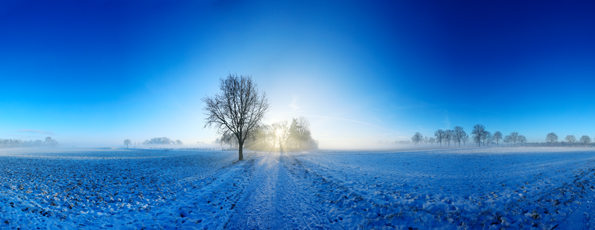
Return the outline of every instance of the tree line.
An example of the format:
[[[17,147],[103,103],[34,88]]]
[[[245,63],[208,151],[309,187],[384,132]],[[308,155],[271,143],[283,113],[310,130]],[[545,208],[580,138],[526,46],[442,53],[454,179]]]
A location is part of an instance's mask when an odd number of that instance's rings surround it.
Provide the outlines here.
[[[146,140],[141,144],[145,145],[156,144],[175,145],[180,145],[184,144],[181,142],[183,141],[170,139],[166,137],[156,137],[149,140]]]
[[[492,133],[486,130],[485,125],[478,124],[473,127],[471,138],[472,141],[480,146],[488,146],[492,144],[499,145],[501,141],[507,144],[512,143],[514,147],[518,143],[522,145],[527,145],[527,138],[517,132],[512,132],[508,135],[503,136],[503,134],[499,131]],[[451,130],[444,130],[440,129],[435,132],[433,137],[424,136],[417,131],[411,138],[411,143],[418,144],[440,144],[441,147],[443,143],[450,146],[451,142],[456,145],[461,146],[461,142],[465,145],[469,140],[470,138],[461,126],[456,126]],[[573,135],[568,135],[565,137],[565,141],[558,142],[558,135],[553,132],[546,134],[545,143],[530,143],[531,146],[541,146],[545,145],[554,146],[589,146],[593,140],[587,135],[583,135],[579,140]],[[408,143],[403,141],[397,141],[397,143]]]
[[[444,144],[450,146],[451,142],[455,145],[461,146],[461,142],[465,145],[470,139],[479,146],[488,146],[495,143],[498,147],[501,141],[507,143],[513,143],[513,145],[520,144],[524,144],[528,141],[525,136],[521,135],[517,132],[512,132],[508,135],[505,136],[499,131],[492,133],[486,130],[485,125],[478,124],[474,126],[470,137],[461,126],[456,126],[451,130],[445,130],[439,129],[435,132],[433,137],[424,136],[417,131],[411,138],[412,143],[416,144],[439,144],[441,147],[444,142]]]
[[[0,139],[0,148],[10,148],[31,147],[54,147],[58,145],[57,141],[51,137],[46,137],[45,141],[39,140],[35,140],[23,141],[19,139]]]
[[[590,145],[591,141],[591,139],[588,135],[584,135],[577,141],[576,137],[573,135],[567,135],[565,138],[566,142],[562,141],[563,142],[558,143],[558,135],[553,132],[546,134],[546,142],[551,146],[558,145],[563,146],[568,145],[572,146],[581,145],[586,146]]]
[[[156,137],[149,140],[145,140],[142,144],[143,145],[183,145],[183,142],[178,139],[179,140],[175,140],[175,141],[169,138],[165,137]],[[136,144],[140,145],[141,143],[132,143],[130,139],[125,139],[123,143],[128,147],[130,145]]]
[[[318,149],[318,143],[312,138],[311,134],[309,121],[303,117],[295,118],[290,121],[282,121],[267,125],[266,124],[257,126],[250,134],[245,141],[245,148],[247,149],[259,151],[299,151],[314,150]],[[228,131],[223,133],[221,137],[216,139],[216,143],[223,145],[228,145],[231,149],[235,149],[239,147],[239,143],[237,137]]]

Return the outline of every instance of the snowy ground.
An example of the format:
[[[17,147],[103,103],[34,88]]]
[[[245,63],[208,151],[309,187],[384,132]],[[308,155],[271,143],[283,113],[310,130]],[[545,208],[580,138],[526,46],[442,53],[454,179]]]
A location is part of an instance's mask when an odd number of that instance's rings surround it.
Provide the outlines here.
[[[245,161],[235,162],[238,153],[222,151],[111,150],[107,149],[85,150],[0,150],[0,204],[0,228],[13,227],[67,228],[100,228],[137,229],[143,228],[226,229],[423,229],[431,228],[448,229],[499,229],[503,227],[517,229],[589,229],[595,227],[595,150],[588,148],[480,148],[370,152],[256,153],[248,153]]]

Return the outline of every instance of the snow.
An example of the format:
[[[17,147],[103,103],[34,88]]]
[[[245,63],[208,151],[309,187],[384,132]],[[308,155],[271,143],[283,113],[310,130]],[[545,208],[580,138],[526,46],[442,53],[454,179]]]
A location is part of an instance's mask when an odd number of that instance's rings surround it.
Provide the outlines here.
[[[110,149],[74,149],[0,150],[0,203],[0,227],[65,229],[80,228],[111,228],[124,229],[153,228],[214,229],[429,229],[476,229],[531,228],[588,229],[594,227],[595,169],[595,150],[591,148],[556,148],[492,147],[483,148],[442,149],[368,152],[364,151],[330,151],[287,153],[246,152],[246,161],[236,162],[237,152],[227,151]]]

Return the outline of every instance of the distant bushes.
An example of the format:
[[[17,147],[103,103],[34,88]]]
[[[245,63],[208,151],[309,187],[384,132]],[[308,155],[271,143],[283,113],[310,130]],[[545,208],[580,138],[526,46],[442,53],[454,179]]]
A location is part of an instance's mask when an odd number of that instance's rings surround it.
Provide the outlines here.
[[[142,144],[145,145],[151,145],[155,144],[164,145],[183,145],[182,141],[178,140],[175,140],[175,141],[166,137],[157,137],[149,140],[144,141]]]
[[[11,148],[32,147],[54,147],[58,145],[58,142],[50,137],[46,137],[45,141],[38,140],[32,141],[34,140],[24,141],[17,139],[0,139],[0,148]]]

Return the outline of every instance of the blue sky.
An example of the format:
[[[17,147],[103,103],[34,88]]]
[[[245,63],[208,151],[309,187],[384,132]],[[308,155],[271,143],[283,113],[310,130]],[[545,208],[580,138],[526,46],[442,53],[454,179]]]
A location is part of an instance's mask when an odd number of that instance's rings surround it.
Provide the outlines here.
[[[368,146],[379,141],[407,140],[416,132],[431,136],[435,130],[463,126],[468,133],[474,124],[484,124],[489,131],[519,132],[532,141],[544,141],[546,133],[555,132],[562,138],[569,134],[595,136],[595,79],[595,2],[515,1],[204,1],[93,1],[49,2],[8,0],[0,3],[0,138],[41,139],[49,135],[68,145],[100,144],[116,145],[129,138],[134,142],[164,136],[190,143],[215,140],[215,130],[204,128],[201,98],[216,93],[219,78],[234,73],[252,76],[272,102],[266,123],[302,116],[311,120],[314,138],[327,148]]]

